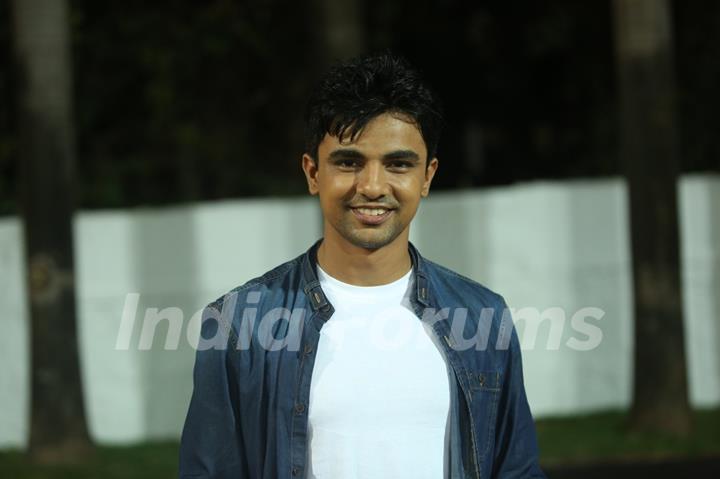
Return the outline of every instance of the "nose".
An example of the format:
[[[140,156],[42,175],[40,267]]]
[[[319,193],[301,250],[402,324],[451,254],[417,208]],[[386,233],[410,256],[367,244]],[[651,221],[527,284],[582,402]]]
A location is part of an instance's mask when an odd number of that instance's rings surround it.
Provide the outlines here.
[[[356,186],[357,192],[369,199],[376,199],[386,194],[386,185],[385,170],[380,162],[369,161],[357,174],[356,179]]]

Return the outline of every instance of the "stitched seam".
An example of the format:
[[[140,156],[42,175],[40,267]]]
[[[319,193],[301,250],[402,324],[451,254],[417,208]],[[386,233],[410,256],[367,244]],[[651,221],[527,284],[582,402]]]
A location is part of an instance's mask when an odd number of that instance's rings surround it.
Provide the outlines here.
[[[425,260],[431,264],[438,269],[450,275],[463,280],[468,283],[473,285],[482,287],[484,289],[488,289],[484,285],[472,279],[462,275],[458,273],[443,266],[428,260]],[[495,294],[497,293],[492,293]]]
[[[480,464],[478,458],[477,443],[477,439],[475,433],[475,420],[474,422],[472,411],[470,411],[471,435],[473,451],[473,462],[476,468],[476,475],[478,479],[480,479]],[[468,406],[470,407],[471,402]]]
[[[289,262],[284,265],[277,267],[282,269],[275,271],[271,271],[262,276],[255,278],[250,280],[244,284],[233,289],[225,295],[235,292],[241,292],[251,287],[265,284],[281,276],[286,273],[295,266],[295,263],[299,260],[296,259]]]
[[[303,384],[303,373],[307,365],[307,356],[305,353],[303,348],[300,353],[301,357],[297,379],[297,383],[295,393],[295,399],[299,400]],[[291,433],[290,438],[291,445],[290,446],[291,465],[290,473],[292,476],[292,469],[295,467],[293,454],[296,441],[295,438],[295,417],[294,414],[290,424]],[[307,401],[305,415],[305,430],[306,444],[303,452],[305,457],[307,456],[308,450],[307,439],[308,435],[307,433],[309,426],[309,400]],[[303,463],[303,471],[307,472],[308,466],[307,459]],[[312,322],[317,313],[312,313],[308,321],[308,322]],[[312,373],[307,381],[312,382]],[[316,355],[316,348],[315,346],[312,354]],[[309,383],[308,389],[312,386]]]
[[[500,393],[498,389],[492,391],[492,396],[493,396],[491,404],[490,414],[488,418],[488,439],[486,443],[485,448],[483,455],[487,456],[490,448],[490,444],[495,432],[495,425],[497,418],[497,408],[499,400]]]

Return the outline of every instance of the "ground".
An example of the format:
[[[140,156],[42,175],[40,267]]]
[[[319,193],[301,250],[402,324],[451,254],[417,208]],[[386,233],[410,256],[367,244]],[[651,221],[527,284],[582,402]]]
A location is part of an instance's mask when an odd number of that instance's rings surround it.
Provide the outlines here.
[[[537,427],[543,467],[553,479],[608,477],[619,479],[626,477],[720,477],[720,409],[694,412],[694,432],[686,439],[630,434],[625,431],[626,415],[614,412],[577,417],[538,420]],[[50,466],[34,464],[24,453],[9,451],[0,452],[0,477],[23,479],[127,479],[168,479],[177,477],[177,442],[145,444],[131,447],[100,447],[83,463]]]

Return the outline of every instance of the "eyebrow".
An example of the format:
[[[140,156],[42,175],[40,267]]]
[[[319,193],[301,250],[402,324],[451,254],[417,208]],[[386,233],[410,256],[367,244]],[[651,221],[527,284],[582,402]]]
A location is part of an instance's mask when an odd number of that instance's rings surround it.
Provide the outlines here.
[[[383,159],[388,160],[408,160],[416,162],[420,160],[419,155],[415,152],[411,150],[397,150],[383,155]]]
[[[349,158],[356,159],[363,159],[366,157],[361,152],[355,149],[349,148],[340,148],[342,149],[337,149],[331,152],[329,156],[329,160],[340,159],[345,159]]]
[[[351,148],[341,148],[331,152],[329,156],[330,160],[351,158],[352,159],[364,159],[367,157],[358,150]],[[389,152],[383,155],[383,160],[398,160],[403,159],[413,161],[419,161],[420,159],[418,154],[411,150],[394,150],[396,151]]]

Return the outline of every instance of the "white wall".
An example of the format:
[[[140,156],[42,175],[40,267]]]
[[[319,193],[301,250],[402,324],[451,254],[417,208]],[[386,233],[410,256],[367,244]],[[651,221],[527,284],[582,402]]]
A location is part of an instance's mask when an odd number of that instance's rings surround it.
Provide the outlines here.
[[[540,328],[534,346],[523,349],[525,380],[533,411],[538,415],[571,413],[596,409],[624,407],[630,398],[632,332],[631,327],[631,269],[625,195],[621,181],[578,182],[568,183],[536,183],[479,192],[469,191],[459,195],[435,195],[435,202],[425,204],[412,239],[425,254],[501,293],[512,308],[536,308],[541,311],[556,307],[561,307],[565,314],[560,348],[548,351],[549,321]],[[600,307],[606,314],[598,324],[603,333],[602,343],[593,351],[576,351],[565,344],[570,337],[582,338],[571,328],[570,319],[575,312],[586,306]],[[446,223],[448,228],[437,228]]]
[[[17,220],[2,219],[0,223],[0,437],[0,448],[22,445],[26,443],[28,431],[27,419],[29,412],[29,341],[27,323],[27,309],[25,301],[25,283],[22,279],[24,272],[21,232]]]
[[[193,352],[186,335],[190,317],[210,301],[235,286],[304,251],[319,235],[322,220],[314,198],[230,201],[173,208],[79,213],[75,224],[79,314],[85,396],[92,436],[103,444],[178,437],[190,395]],[[550,321],[541,324],[535,344],[524,349],[525,380],[531,407],[537,416],[572,413],[627,406],[630,398],[632,341],[631,272],[625,189],[621,180],[527,184],[506,188],[434,194],[423,203],[410,237],[425,256],[471,277],[502,293],[511,307],[560,308],[566,316],[559,348],[550,350]],[[696,406],[720,405],[720,191],[720,176],[693,176],[680,181],[682,256],[691,401]],[[0,448],[25,446],[28,433],[28,323],[24,292],[21,229],[17,219],[1,219],[0,224],[0,400]],[[161,323],[150,350],[138,350],[143,312],[150,308],[179,307],[180,348],[164,350],[169,320]],[[602,329],[603,341],[592,351],[577,351],[567,345],[569,338],[584,338],[570,323],[571,314],[587,305],[603,309],[604,317],[594,323]],[[130,350],[115,349],[127,293],[139,293],[138,316],[129,340]]]
[[[680,190],[681,212],[681,231],[683,270],[683,296],[685,317],[690,318],[685,327],[691,400],[696,406],[712,406],[720,404],[720,175],[709,178],[697,176],[685,179]]]

